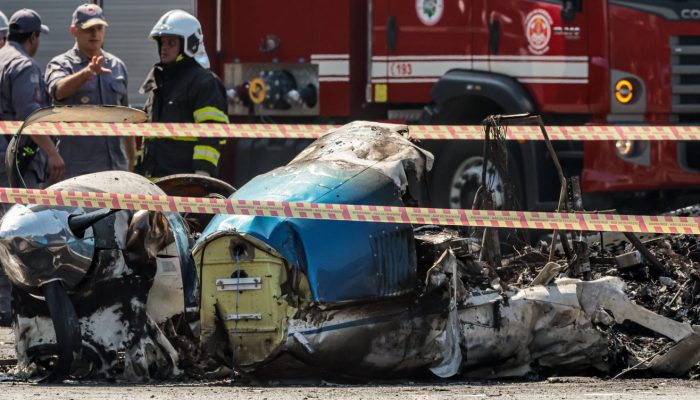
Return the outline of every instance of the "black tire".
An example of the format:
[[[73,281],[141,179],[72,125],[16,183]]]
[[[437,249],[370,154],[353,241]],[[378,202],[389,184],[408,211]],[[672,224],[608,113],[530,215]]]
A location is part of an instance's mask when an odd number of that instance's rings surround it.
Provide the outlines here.
[[[435,154],[435,164],[432,171],[430,186],[430,196],[433,207],[442,208],[450,208],[456,201],[450,197],[454,186],[453,182],[458,168],[466,161],[473,158],[482,156],[482,146],[480,142],[470,141],[461,141],[449,146],[444,146],[440,154]],[[471,208],[470,197],[473,202],[473,193],[468,194],[469,188],[464,188],[464,194],[460,208]]]
[[[468,179],[464,187],[455,187],[455,183],[460,179],[458,169],[464,170],[464,164],[469,163],[471,159],[483,159],[483,141],[452,141],[446,145],[442,146],[434,153],[435,159],[430,186],[430,199],[434,207],[443,208],[458,208],[467,209],[471,208],[476,190],[480,184],[481,176],[478,177],[478,182]],[[480,125],[483,119],[489,115],[500,114],[504,111],[501,106],[483,97],[461,97],[452,99],[437,107],[437,113],[431,117],[430,123],[437,124]]]
[[[482,142],[472,141],[461,141],[442,148],[436,155],[436,161],[432,171],[430,186],[430,198],[433,207],[442,208],[450,208],[471,209],[476,192],[481,185],[481,169],[483,165]],[[507,172],[508,178],[492,172],[488,176],[497,177],[496,181],[492,181],[489,187],[493,188],[495,192],[494,200],[496,209],[522,209],[525,205],[525,200],[521,168],[514,168],[513,164],[518,165],[522,162],[519,156],[509,149],[509,167]],[[510,243],[519,242],[529,243],[530,233],[522,230],[519,240],[510,235],[514,232],[510,230],[502,230],[502,241]],[[506,199],[505,179],[509,179],[512,189],[514,198]],[[465,173],[471,167],[472,171]]]
[[[79,322],[75,309],[65,289],[60,281],[52,281],[43,285],[42,288],[54,327],[58,353],[58,361],[49,375],[42,381],[51,382],[60,382],[70,374],[75,355],[79,353],[81,347],[82,339]]]

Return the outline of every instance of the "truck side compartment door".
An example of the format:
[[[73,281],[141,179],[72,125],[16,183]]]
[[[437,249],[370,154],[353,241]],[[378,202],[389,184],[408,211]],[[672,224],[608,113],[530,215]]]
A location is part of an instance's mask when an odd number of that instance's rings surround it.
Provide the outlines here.
[[[580,0],[501,0],[497,1],[485,0],[475,0],[481,4],[482,19],[488,26],[489,71],[513,77],[526,86],[535,100],[541,113],[590,113],[588,94],[589,74],[587,7],[599,3]]]
[[[452,69],[471,69],[471,31],[470,24],[472,0],[372,0],[372,50],[371,58],[372,70],[371,81],[374,87],[374,96],[373,101],[395,103],[428,103],[430,99],[430,90],[437,80],[448,71]]]

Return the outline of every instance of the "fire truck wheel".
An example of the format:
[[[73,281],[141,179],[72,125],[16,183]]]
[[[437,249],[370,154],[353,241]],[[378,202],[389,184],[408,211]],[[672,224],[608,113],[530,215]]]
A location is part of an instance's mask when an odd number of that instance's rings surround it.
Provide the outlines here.
[[[481,154],[481,145],[469,143],[444,150],[440,158],[436,158],[436,163],[432,171],[431,194],[432,206],[440,208],[471,208],[475,193],[481,182],[481,168],[483,161]]]
[[[455,169],[450,183],[449,202],[449,208],[471,208],[477,191],[482,184],[482,172],[484,161],[483,156],[474,156],[465,160]],[[504,197],[502,177],[498,170],[489,162],[487,165],[486,178],[486,186],[494,190],[494,208],[501,209],[504,203]]]
[[[444,208],[450,208],[471,209],[475,195],[482,182],[482,172],[483,162],[481,143],[468,143],[463,145],[445,149],[441,159],[437,159],[432,172],[430,199],[433,207]],[[495,208],[518,209],[523,206],[525,198],[522,186],[522,178],[517,168],[509,168],[508,174],[512,187],[514,198],[507,199],[505,180],[500,171],[489,163],[486,176],[488,186],[494,190]],[[520,164],[516,156],[510,161]]]

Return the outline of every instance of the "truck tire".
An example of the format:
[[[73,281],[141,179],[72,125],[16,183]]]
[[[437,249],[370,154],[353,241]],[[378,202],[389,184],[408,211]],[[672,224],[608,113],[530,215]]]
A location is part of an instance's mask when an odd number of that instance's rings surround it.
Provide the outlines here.
[[[471,209],[477,191],[482,182],[482,168],[483,164],[482,143],[475,141],[463,141],[447,148],[443,148],[442,157],[436,160],[432,173],[430,184],[430,198],[434,208]],[[503,176],[494,168],[489,168],[487,172],[488,186],[494,189],[494,209],[522,209],[524,198],[522,187],[521,166],[520,156],[510,153],[508,177],[513,188],[513,196],[516,198],[506,199],[506,185]],[[504,250],[514,243],[525,244],[534,244],[530,240],[538,235],[525,230],[519,230],[501,229],[499,236]]]
[[[434,207],[443,208],[451,208],[470,209],[477,190],[481,183],[481,170],[483,163],[482,148],[480,142],[464,142],[457,144],[457,141],[454,146],[445,147],[436,162],[432,172],[431,191],[431,199]],[[491,174],[497,187],[501,176]]]
[[[448,147],[444,147],[437,158],[431,174],[430,187],[430,197],[432,206],[440,208],[471,209],[476,192],[482,183],[483,151],[481,142],[473,141],[462,141]],[[488,186],[494,189],[495,194],[494,199],[496,209],[517,209],[525,206],[525,198],[522,183],[522,162],[516,150],[509,147],[509,164],[506,178],[494,166],[489,166],[487,173]],[[507,178],[512,186],[514,198],[506,199],[506,180]]]

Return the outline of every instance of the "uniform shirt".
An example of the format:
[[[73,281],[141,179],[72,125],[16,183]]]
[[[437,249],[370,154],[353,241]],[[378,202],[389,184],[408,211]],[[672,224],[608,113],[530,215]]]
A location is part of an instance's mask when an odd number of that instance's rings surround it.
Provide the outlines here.
[[[57,85],[60,80],[81,70],[89,64],[90,60],[79,51],[77,45],[67,51],[53,58],[46,67],[46,82],[50,97],[55,105],[77,105],[81,104],[102,105],[128,105],[127,90],[127,71],[124,63],[118,58],[110,53],[103,51],[103,67],[112,70],[112,74],[99,74],[91,76],[80,88],[75,94],[59,101],[55,97]],[[59,151],[66,165],[63,180],[76,176],[88,173],[110,170],[128,170],[128,161],[121,137],[84,137],[67,136],[60,138]]]
[[[209,70],[202,67],[192,58],[184,57],[172,65],[156,64],[141,88],[141,93],[150,93],[145,107],[151,122],[207,122],[228,123],[226,112],[228,105],[224,86],[219,78]],[[150,138],[144,141],[144,148],[140,171],[149,177],[161,177],[166,175],[204,171],[213,176],[217,176],[220,153],[220,140],[212,138],[175,137],[177,138]]]
[[[23,120],[34,111],[48,105],[48,100],[45,83],[38,65],[33,58],[28,55],[20,43],[9,41],[4,47],[0,48],[0,120]],[[45,179],[46,157],[42,150],[37,152],[25,175],[31,174],[31,177],[25,176],[25,181],[29,187],[35,186]],[[7,187],[8,183],[4,162],[5,154],[11,135],[4,135],[0,140],[0,184]]]

